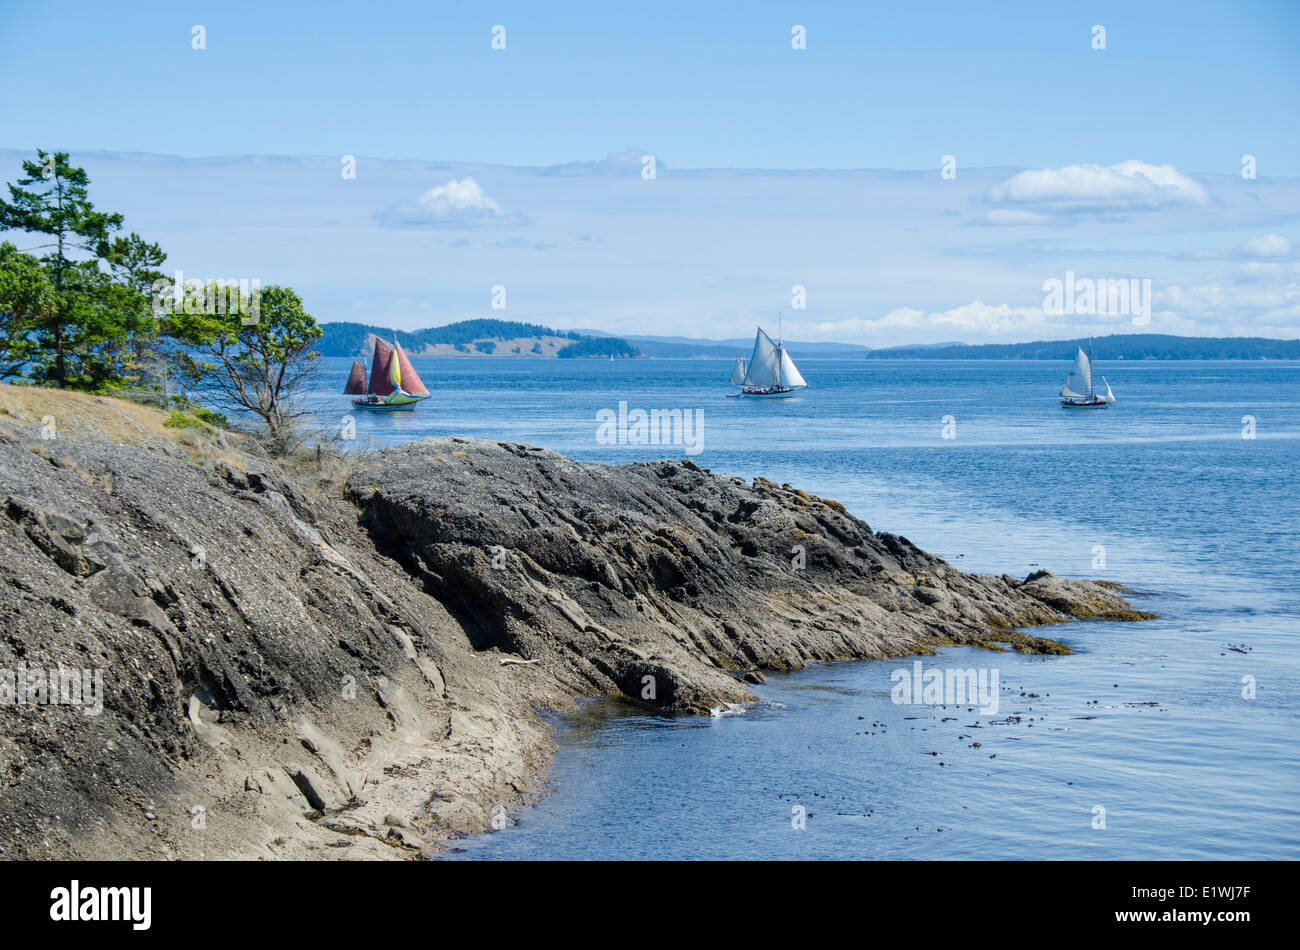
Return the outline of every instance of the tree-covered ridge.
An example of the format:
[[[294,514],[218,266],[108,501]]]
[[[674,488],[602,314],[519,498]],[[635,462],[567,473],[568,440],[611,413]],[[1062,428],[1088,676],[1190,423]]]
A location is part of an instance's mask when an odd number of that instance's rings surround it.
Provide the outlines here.
[[[558,358],[636,358],[642,355],[640,350],[622,338],[614,337],[584,337],[556,353]]]
[[[388,340],[395,338],[408,351],[417,354],[429,346],[448,345],[465,354],[497,352],[497,343],[508,341],[553,338],[573,340],[555,355],[567,358],[594,358],[611,356],[629,358],[639,356],[640,352],[626,341],[616,337],[590,337],[571,331],[560,331],[542,325],[493,319],[474,319],[415,331],[395,331],[389,328],[347,322],[322,324],[323,333],[318,348],[323,355],[339,357],[358,356],[366,351],[369,337],[373,335]]]
[[[868,359],[995,359],[1062,360],[1072,359],[1078,348],[1088,349],[1090,344],[1095,358],[1099,360],[1130,359],[1300,359],[1300,340],[1283,340],[1244,337],[1228,338],[1205,338],[1155,334],[1116,334],[1104,337],[1008,344],[959,345],[936,347],[899,348],[870,351]]]

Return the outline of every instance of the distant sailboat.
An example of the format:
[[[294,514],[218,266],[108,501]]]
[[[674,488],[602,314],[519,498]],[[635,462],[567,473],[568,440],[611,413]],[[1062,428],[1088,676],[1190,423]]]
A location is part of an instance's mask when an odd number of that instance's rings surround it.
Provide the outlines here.
[[[364,365],[355,359],[343,394],[362,396],[351,401],[356,409],[371,411],[412,411],[421,400],[429,398],[430,394],[404,352],[395,340],[391,348],[384,340],[376,338],[368,384]]]
[[[1065,384],[1060,391],[1061,405],[1068,408],[1091,408],[1106,407],[1115,403],[1115,398],[1107,379],[1101,377],[1106,389],[1104,395],[1094,390],[1091,357],[1079,348]]]
[[[739,358],[731,379],[732,384],[741,386],[741,396],[789,396],[808,385],[780,341],[774,342],[760,327],[757,331],[754,349],[747,364]],[[744,376],[737,382],[737,374],[743,368]]]
[[[737,357],[735,363],[732,374],[729,381],[731,385],[740,385],[744,383],[746,372],[746,362],[744,357]]]

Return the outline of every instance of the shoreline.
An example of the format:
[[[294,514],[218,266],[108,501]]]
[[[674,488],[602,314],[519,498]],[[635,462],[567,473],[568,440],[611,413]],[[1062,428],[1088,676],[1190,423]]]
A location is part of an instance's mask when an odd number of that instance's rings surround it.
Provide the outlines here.
[[[105,667],[105,710],[87,728],[65,707],[14,707],[3,714],[24,717],[4,758],[59,777],[42,794],[18,781],[0,787],[13,827],[0,835],[5,857],[112,857],[411,858],[442,849],[449,835],[487,830],[498,807],[511,810],[539,788],[554,753],[553,731],[536,709],[571,710],[577,696],[620,695],[664,710],[701,713],[723,702],[747,702],[766,671],[796,671],[811,661],[923,656],[948,643],[1033,653],[1068,653],[1063,644],[1019,630],[1080,618],[1143,619],[1114,589],[1039,571],[1023,579],[965,574],[893,534],[875,532],[835,503],[784,485],[714,475],[691,462],[644,462],[614,467],[576,462],[532,446],[447,437],[334,460],[328,470],[289,471],[234,433],[166,429],[161,412],[121,400],[0,385],[0,482],[8,517],[0,613],[21,640],[29,666],[93,658]],[[90,772],[109,781],[89,788],[67,777]],[[56,437],[41,437],[47,415],[55,417]],[[0,667],[14,663],[10,646],[0,645]],[[805,564],[791,563],[792,548],[802,546]],[[52,801],[61,822],[42,820]]]

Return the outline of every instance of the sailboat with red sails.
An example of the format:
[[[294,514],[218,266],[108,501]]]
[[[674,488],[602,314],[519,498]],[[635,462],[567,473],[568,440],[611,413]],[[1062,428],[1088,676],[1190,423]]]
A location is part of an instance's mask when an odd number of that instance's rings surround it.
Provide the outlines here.
[[[392,345],[376,336],[368,380],[364,364],[359,360],[354,360],[343,394],[361,397],[351,400],[355,409],[367,411],[410,411],[431,395],[395,338]]]

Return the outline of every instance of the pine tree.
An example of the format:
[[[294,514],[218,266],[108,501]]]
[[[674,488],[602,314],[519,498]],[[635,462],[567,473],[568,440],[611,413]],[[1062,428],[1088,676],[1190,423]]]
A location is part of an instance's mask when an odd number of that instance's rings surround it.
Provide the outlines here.
[[[47,320],[55,307],[54,288],[45,271],[36,259],[20,252],[11,242],[0,243],[0,380],[19,375],[36,354],[35,329]]]
[[[84,294],[101,287],[84,266],[85,259],[72,256],[78,252],[91,255],[91,262],[110,253],[109,234],[122,226],[122,214],[97,212],[88,197],[89,178],[83,169],[70,166],[68,152],[50,153],[37,149],[37,160],[22,162],[24,176],[8,186],[10,201],[0,200],[0,230],[19,230],[53,237],[52,242],[25,250],[47,250],[44,261],[53,274],[54,307],[34,328],[54,352],[53,376],[60,389],[68,386],[67,353],[70,348],[84,357],[89,346],[112,335],[111,324],[102,312],[102,302],[84,299]]]
[[[140,383],[151,368],[156,370],[164,362],[156,358],[160,335],[159,320],[152,310],[154,283],[164,277],[158,269],[166,261],[166,255],[157,243],[149,243],[133,232],[127,237],[116,237],[108,246],[104,255],[114,277],[118,290],[116,303],[127,338],[121,363],[124,375],[133,382]]]

